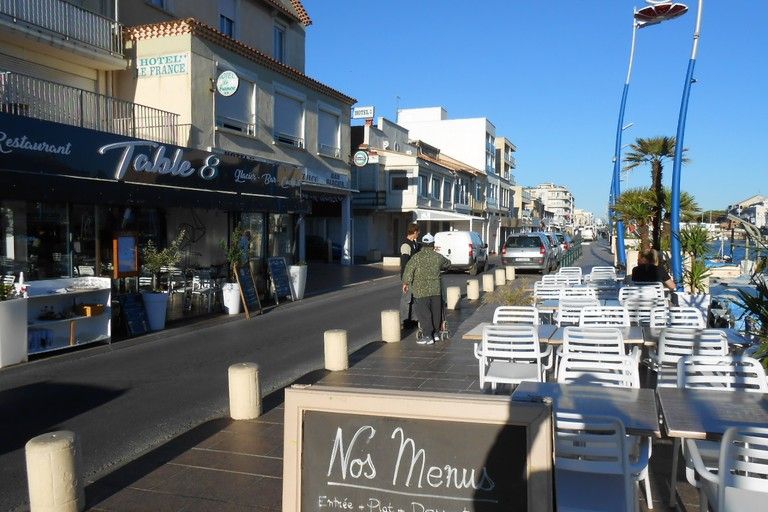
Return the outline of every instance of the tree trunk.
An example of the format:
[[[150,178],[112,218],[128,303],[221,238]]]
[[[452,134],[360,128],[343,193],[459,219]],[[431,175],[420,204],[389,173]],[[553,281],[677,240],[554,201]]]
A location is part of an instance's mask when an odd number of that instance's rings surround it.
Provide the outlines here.
[[[662,217],[663,213],[662,209],[664,202],[664,193],[662,181],[662,176],[663,168],[661,162],[655,159],[652,163],[652,190],[654,191],[656,198],[656,203],[654,206],[653,231],[653,248],[657,250],[661,250],[661,235]]]
[[[651,244],[649,238],[648,225],[644,222],[638,225],[638,229],[640,240],[640,252],[641,254],[645,252],[650,248]]]

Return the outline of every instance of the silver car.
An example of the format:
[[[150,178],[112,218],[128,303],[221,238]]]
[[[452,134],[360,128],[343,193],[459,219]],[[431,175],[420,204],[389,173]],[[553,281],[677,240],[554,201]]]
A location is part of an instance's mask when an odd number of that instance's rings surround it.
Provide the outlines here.
[[[556,264],[552,262],[553,256],[551,245],[547,236],[544,233],[535,232],[531,233],[520,233],[509,236],[502,247],[501,259],[502,265],[511,265],[521,269],[534,269],[539,271],[543,274],[547,273]]]

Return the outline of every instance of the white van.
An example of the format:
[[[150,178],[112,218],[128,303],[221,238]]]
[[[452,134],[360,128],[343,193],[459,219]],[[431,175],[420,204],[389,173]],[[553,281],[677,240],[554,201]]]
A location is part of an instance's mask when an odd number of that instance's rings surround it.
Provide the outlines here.
[[[595,238],[594,232],[593,228],[589,227],[585,227],[581,229],[580,234],[582,238],[583,241],[593,241]]]
[[[479,272],[483,272],[486,268],[488,256],[488,246],[482,240],[478,232],[471,231],[444,231],[435,234],[435,250],[447,258],[451,261],[451,269],[468,270],[470,275],[475,275]]]

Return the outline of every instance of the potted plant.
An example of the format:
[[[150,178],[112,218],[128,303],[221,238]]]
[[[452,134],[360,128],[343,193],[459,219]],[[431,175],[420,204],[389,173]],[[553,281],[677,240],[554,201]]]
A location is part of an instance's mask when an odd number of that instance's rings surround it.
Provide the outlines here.
[[[241,306],[240,289],[235,277],[239,265],[247,264],[248,260],[248,252],[247,254],[249,240],[245,231],[240,226],[236,226],[231,234],[229,243],[225,240],[220,241],[220,246],[225,254],[231,278],[229,283],[225,284],[222,288],[222,299],[225,307],[230,315],[239,314]]]
[[[13,284],[0,283],[0,367],[27,361],[27,327],[26,323],[27,313],[27,302],[15,288]]]
[[[697,307],[703,315],[707,319],[710,298],[709,292],[709,281],[710,271],[703,260],[708,250],[709,234],[705,228],[697,225],[692,225],[681,230],[679,237],[682,250],[686,258],[686,263],[683,278],[685,292],[677,292],[677,305]]]
[[[298,264],[290,265],[289,268],[289,272],[292,286],[294,291],[294,295],[297,300],[302,299],[304,295],[307,275],[307,265],[305,261],[299,261]]]
[[[183,229],[178,235],[166,248],[159,250],[151,239],[142,250],[142,256],[144,269],[152,274],[152,292],[141,292],[146,312],[150,331],[164,330],[169,296],[168,291],[161,290],[159,286],[159,280],[161,273],[166,272],[170,273],[168,269],[175,266],[181,261],[182,255],[181,248],[186,234]]]
[[[768,368],[768,284],[764,275],[756,275],[754,279],[755,281],[755,294],[739,288],[737,291],[739,298],[735,300],[736,305],[742,308],[744,312],[741,317],[747,317],[750,321],[746,322],[748,334],[756,337],[759,343],[755,345],[755,349],[750,350],[750,355],[760,360],[764,367]]]

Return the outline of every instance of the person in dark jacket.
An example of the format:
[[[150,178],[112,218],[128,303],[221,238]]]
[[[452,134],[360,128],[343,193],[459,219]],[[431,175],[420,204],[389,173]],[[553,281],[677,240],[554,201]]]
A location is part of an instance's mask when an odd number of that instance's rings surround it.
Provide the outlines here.
[[[408,261],[403,276],[403,293],[411,291],[415,299],[415,310],[423,335],[416,341],[420,344],[430,344],[440,340],[440,327],[442,319],[442,303],[440,273],[450,266],[450,261],[434,250],[434,237],[428,233],[422,239],[422,249]]]
[[[415,222],[408,225],[406,235],[399,249],[400,257],[400,264],[401,282],[406,265],[411,257],[419,251],[420,246],[418,242],[420,231],[418,226]],[[400,305],[400,314],[404,328],[410,327],[416,322],[413,311],[414,301],[413,294],[409,291],[404,291],[401,296]]]
[[[657,265],[656,253],[654,249],[649,250],[638,254],[638,265],[632,269],[631,277],[633,282],[661,282],[664,286],[670,290],[675,290],[676,286],[674,281],[664,269]]]

